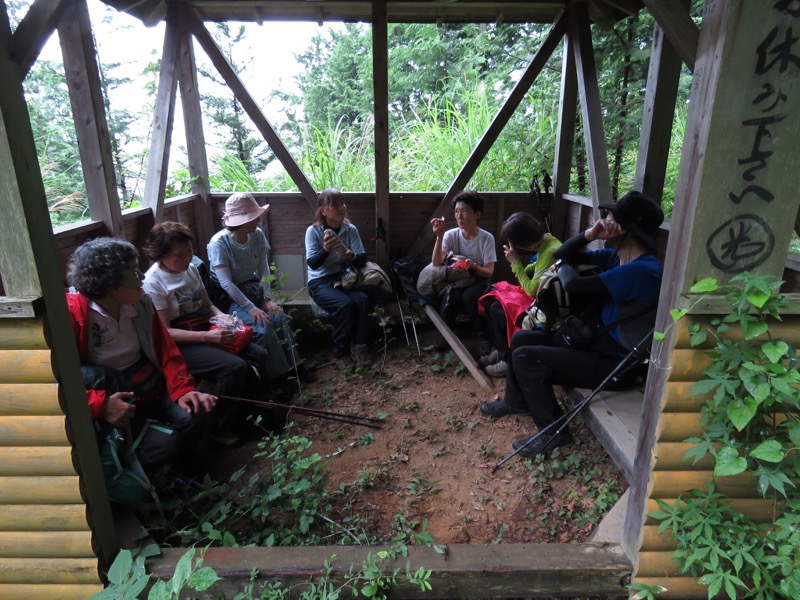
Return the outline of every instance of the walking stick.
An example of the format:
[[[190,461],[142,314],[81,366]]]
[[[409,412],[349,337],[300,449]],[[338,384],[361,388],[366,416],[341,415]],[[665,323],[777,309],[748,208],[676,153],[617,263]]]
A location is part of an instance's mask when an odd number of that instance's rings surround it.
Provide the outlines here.
[[[221,395],[217,397],[222,400],[255,405],[264,408],[274,408],[309,416],[314,416],[326,420],[336,421],[344,423],[363,426],[375,429],[381,429],[380,423],[382,423],[381,419],[374,418],[335,412],[277,403],[269,400],[264,401]]]
[[[596,395],[602,391],[609,382],[622,375],[641,361],[643,354],[647,352],[645,345],[652,336],[655,329],[651,329],[633,348],[589,395],[569,411],[539,431],[525,443],[493,466],[492,473],[496,473],[497,469],[552,429],[556,430],[548,437],[542,451],[543,453],[555,437],[559,435],[568,424],[593,400]],[[638,360],[631,361],[632,357]]]

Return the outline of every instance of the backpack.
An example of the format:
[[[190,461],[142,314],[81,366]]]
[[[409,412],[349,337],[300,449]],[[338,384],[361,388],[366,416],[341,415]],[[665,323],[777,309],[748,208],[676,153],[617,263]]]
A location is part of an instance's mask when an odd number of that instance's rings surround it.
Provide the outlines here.
[[[570,296],[563,287],[557,273],[549,268],[541,276],[535,298],[523,316],[520,325],[522,329],[552,329],[570,314],[577,314],[587,309],[589,301],[579,296]],[[581,276],[595,275],[601,272],[600,268],[594,265],[578,265],[574,267]]]
[[[376,263],[368,260],[363,267],[357,269],[349,263],[340,280],[333,284],[335,288],[350,289],[362,289],[370,298],[371,302],[376,303],[390,302],[393,291],[392,283],[387,273]]]
[[[100,436],[100,459],[108,496],[111,501],[119,503],[133,510],[138,510],[149,497],[153,498],[160,512],[161,508],[156,491],[140,464],[135,454],[135,450],[149,426],[155,426],[148,419],[137,439],[130,444],[126,444],[126,436],[130,437],[130,428],[123,429],[111,426],[104,427]],[[165,428],[160,423],[158,427]]]

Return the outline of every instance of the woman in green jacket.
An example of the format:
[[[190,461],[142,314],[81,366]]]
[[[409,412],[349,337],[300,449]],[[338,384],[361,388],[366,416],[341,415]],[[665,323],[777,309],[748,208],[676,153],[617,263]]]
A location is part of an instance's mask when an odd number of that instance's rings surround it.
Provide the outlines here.
[[[514,332],[520,329],[517,323],[519,316],[528,308],[535,297],[541,276],[554,262],[553,252],[562,245],[559,240],[545,231],[540,222],[530,213],[518,212],[513,214],[504,222],[499,236],[503,246],[504,253],[519,284],[514,285],[503,282],[494,285],[492,290],[481,298],[480,303],[482,313],[487,320],[487,326],[493,349],[487,354],[479,357],[479,363],[491,377],[505,377],[507,369],[507,358],[510,340]],[[519,256],[520,252],[533,254],[528,264],[524,264]]]

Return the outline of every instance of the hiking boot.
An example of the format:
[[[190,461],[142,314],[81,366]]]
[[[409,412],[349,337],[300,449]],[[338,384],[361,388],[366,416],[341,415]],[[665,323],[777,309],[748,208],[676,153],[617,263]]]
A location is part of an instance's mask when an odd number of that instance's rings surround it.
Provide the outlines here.
[[[450,346],[443,336],[439,335],[433,345],[434,349],[438,352],[445,352],[449,350]]]
[[[497,363],[500,359],[500,355],[498,349],[492,349],[490,353],[481,356],[478,360],[478,364],[482,367],[486,367],[493,364]]]
[[[522,409],[511,406],[506,400],[501,399],[492,402],[486,403],[480,406],[481,413],[491,418],[496,419],[509,415],[526,415],[530,413],[525,409]]]
[[[373,363],[372,358],[369,352],[369,347],[365,344],[356,344],[354,348],[356,357],[355,359],[357,364],[366,367],[370,366]]]
[[[516,440],[512,443],[514,450],[519,450],[519,454],[529,458],[533,458],[539,455],[544,455],[549,453],[558,448],[572,445],[574,441],[569,432],[563,432],[556,435],[552,435],[546,434],[534,440],[537,434]]]
[[[479,349],[479,356],[483,356],[488,355],[492,352],[493,348],[491,341],[487,337],[479,335],[478,339]]]
[[[351,372],[356,368],[356,363],[350,355],[344,355],[341,357],[336,358],[335,362],[336,370],[346,372]]]
[[[506,377],[508,366],[506,362],[502,360],[500,360],[494,364],[489,365],[484,368],[485,372],[490,376],[496,378],[502,378]]]

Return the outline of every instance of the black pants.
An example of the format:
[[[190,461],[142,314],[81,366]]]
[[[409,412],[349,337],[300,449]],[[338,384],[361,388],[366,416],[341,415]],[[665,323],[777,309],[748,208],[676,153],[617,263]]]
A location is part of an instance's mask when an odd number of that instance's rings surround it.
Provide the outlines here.
[[[622,360],[626,351],[608,336],[603,336],[589,349],[577,350],[553,346],[552,335],[546,331],[524,330],[513,334],[510,350],[510,358],[506,380],[505,399],[511,406],[529,411],[538,427],[543,428],[554,422],[563,412],[557,401],[552,385],[557,384],[588,388],[593,388],[600,384]]]
[[[478,300],[486,291],[486,281],[484,280],[465,288],[451,286],[442,295],[440,300],[439,313],[446,324],[452,328],[459,313],[463,309],[467,314],[474,325],[477,333],[486,333],[486,324],[484,319],[479,317],[478,308]]]
[[[175,462],[183,452],[190,452],[199,443],[204,423],[207,419],[206,412],[195,416],[190,415],[163,392],[149,407],[138,407],[130,425],[134,440],[138,437],[148,419],[154,421],[156,425],[163,424],[167,427],[148,426],[136,450],[136,455],[141,465],[146,471],[169,462]],[[108,396],[120,391],[137,391],[120,371],[101,365],[85,364],[81,368],[86,389],[105,390]],[[98,419],[99,433],[110,425]]]
[[[489,298],[483,302],[486,312],[484,319],[485,319],[489,337],[492,342],[493,347],[498,350],[501,360],[508,361],[508,353],[509,349],[507,331],[507,319],[501,302],[494,298]]]

